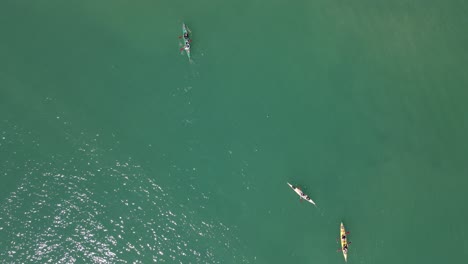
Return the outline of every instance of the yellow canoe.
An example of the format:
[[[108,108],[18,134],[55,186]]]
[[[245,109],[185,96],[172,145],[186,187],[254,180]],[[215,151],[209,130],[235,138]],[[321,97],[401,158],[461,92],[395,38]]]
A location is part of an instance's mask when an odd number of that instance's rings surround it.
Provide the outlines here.
[[[346,231],[344,226],[342,222],[341,221],[340,231],[340,235],[341,247],[345,261],[347,261],[347,250],[348,252],[347,245],[348,247]]]

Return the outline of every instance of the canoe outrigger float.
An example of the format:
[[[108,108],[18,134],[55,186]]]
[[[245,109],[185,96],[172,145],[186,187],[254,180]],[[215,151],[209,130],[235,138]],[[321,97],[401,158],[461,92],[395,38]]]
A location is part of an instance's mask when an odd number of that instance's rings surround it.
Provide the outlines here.
[[[181,51],[184,49],[187,55],[189,60],[191,60],[190,47],[191,40],[190,37],[189,33],[191,33],[187,26],[183,22],[182,29],[182,33],[183,33],[182,37],[184,41],[184,45],[181,49]]]
[[[311,203],[315,206],[316,206],[315,202],[307,195],[303,193],[301,189],[289,183],[287,183],[290,187],[292,189],[300,196],[300,199],[303,199]]]
[[[346,263],[347,261],[348,245],[351,244],[347,242],[347,234],[350,232],[346,232],[345,228],[342,222],[341,221],[340,230],[340,236],[341,246],[341,250],[343,253],[343,255],[344,257]]]

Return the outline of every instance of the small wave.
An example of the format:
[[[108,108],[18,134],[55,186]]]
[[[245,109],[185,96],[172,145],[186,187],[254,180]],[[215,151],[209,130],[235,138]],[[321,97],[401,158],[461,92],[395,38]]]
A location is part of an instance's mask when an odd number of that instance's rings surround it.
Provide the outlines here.
[[[242,243],[232,234],[233,230],[225,225],[203,217],[194,210],[186,206],[181,206],[171,193],[158,183],[157,177],[148,175],[144,168],[130,158],[123,160],[115,160],[114,150],[104,150],[94,141],[79,140],[70,138],[70,146],[75,150],[68,154],[29,159],[22,164],[11,164],[3,162],[1,165],[11,173],[24,173],[24,177],[18,186],[0,205],[0,259],[13,263],[33,262],[38,263],[125,263],[129,262],[138,263],[158,262],[175,263],[225,263],[226,258],[236,259],[235,263],[249,263],[240,250]],[[11,145],[19,142],[32,143],[30,137],[25,137],[20,132],[15,139],[10,139]],[[205,194],[200,194],[199,200],[209,199]]]

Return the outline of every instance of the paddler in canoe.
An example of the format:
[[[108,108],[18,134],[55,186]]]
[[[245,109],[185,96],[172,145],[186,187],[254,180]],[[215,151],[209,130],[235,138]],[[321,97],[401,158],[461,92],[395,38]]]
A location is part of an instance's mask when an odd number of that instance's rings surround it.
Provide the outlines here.
[[[293,185],[289,183],[287,183],[290,187],[292,189],[299,195],[300,199],[301,202],[303,199],[316,206],[315,202],[298,187]]]

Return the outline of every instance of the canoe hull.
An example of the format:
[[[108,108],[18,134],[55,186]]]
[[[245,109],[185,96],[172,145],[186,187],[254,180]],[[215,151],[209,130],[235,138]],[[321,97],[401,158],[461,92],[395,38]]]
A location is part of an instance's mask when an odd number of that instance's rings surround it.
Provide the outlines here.
[[[294,186],[288,182],[287,181],[288,186],[297,194],[303,199],[316,206],[315,202],[311,199],[306,199],[304,194],[303,193],[299,188]]]
[[[185,44],[186,45],[189,40],[190,42],[190,35],[188,35],[189,37],[187,39],[183,38],[184,40],[184,49],[190,61],[191,57],[190,48],[185,48]],[[185,36],[185,34],[189,34],[188,30],[184,22],[182,26],[182,31],[183,35],[181,36]]]
[[[341,247],[345,261],[346,263],[347,261],[347,248],[345,251],[344,246],[347,245],[347,240],[346,231],[344,226],[342,222],[341,221],[340,230],[340,235]],[[343,237],[343,236],[345,236],[344,240]]]

